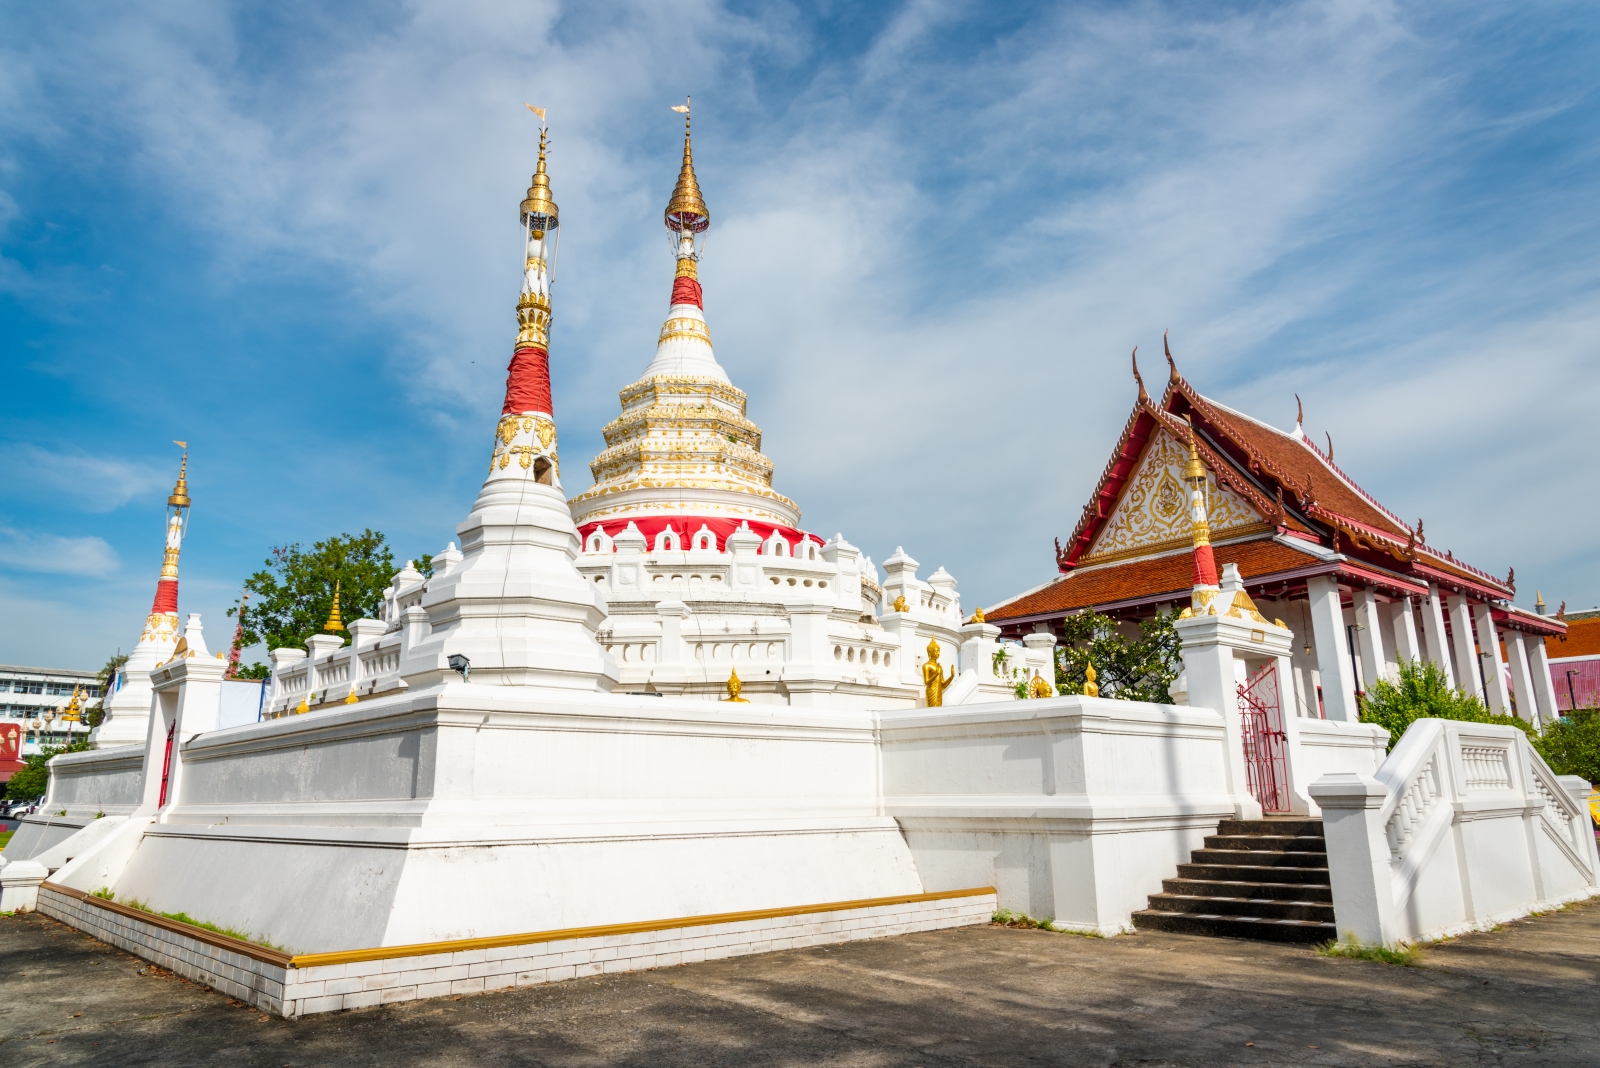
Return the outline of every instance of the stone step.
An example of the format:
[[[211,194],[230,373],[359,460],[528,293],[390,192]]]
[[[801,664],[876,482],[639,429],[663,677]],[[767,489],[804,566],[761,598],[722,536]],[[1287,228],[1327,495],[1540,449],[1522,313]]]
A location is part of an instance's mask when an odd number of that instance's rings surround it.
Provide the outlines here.
[[[1247,897],[1328,903],[1332,901],[1331,886],[1312,883],[1270,883],[1174,878],[1163,880],[1162,886],[1165,893],[1202,897]]]
[[[1290,817],[1270,817],[1264,819],[1248,820],[1225,819],[1219,822],[1218,835],[1243,835],[1256,834],[1306,836],[1323,836],[1323,827],[1321,819],[1305,819]]]
[[[1204,847],[1208,849],[1231,850],[1326,853],[1326,841],[1320,836],[1258,835],[1228,835],[1218,834],[1204,837]]]
[[[1186,863],[1178,865],[1178,877],[1184,879],[1261,883],[1295,883],[1329,886],[1330,882],[1328,868],[1296,867],[1292,866],[1270,867],[1236,864]]]
[[[1334,911],[1331,903],[1296,900],[1277,900],[1253,897],[1219,897],[1164,893],[1150,896],[1149,907],[1153,911],[1257,918],[1262,919],[1290,919],[1332,924],[1334,920]]]
[[[1292,867],[1327,868],[1326,852],[1295,851],[1241,850],[1202,848],[1191,852],[1191,862],[1199,864],[1230,864],[1263,867]]]
[[[1288,919],[1278,919],[1212,914],[1202,914],[1148,909],[1132,913],[1136,929],[1199,935],[1242,938],[1284,942],[1319,943],[1336,939],[1336,928],[1333,923]]]

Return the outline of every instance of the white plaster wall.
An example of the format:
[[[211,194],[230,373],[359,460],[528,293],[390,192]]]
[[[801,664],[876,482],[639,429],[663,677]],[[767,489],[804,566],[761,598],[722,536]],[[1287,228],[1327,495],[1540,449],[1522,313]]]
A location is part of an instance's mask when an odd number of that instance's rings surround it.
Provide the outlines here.
[[[880,714],[885,811],[899,820],[928,889],[994,884],[1001,906],[1054,920],[1061,926],[1112,934],[1129,928],[1132,912],[1147,905],[1147,900],[1234,807],[1226,786],[1222,718],[1212,710],[1076,697]]]

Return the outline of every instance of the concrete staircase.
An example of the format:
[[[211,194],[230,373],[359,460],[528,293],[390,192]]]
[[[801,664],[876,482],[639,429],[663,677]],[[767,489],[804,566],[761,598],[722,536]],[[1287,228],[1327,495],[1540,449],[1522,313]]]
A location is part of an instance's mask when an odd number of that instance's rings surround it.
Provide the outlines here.
[[[1150,908],[1132,914],[1137,929],[1288,942],[1323,943],[1337,936],[1321,820],[1289,818],[1270,818],[1258,820],[1222,820],[1215,835],[1206,836],[1203,848],[1191,852],[1192,863],[1180,864],[1177,878],[1163,880],[1163,892],[1149,897]]]

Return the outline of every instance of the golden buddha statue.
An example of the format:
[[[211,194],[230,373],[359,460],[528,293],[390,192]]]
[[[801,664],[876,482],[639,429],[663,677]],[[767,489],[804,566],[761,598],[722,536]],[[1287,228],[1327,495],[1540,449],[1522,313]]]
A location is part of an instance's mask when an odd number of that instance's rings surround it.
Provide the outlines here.
[[[892,610],[897,613],[903,613],[909,610],[909,606],[903,594],[897,596],[894,601],[892,606]]]
[[[736,670],[733,670],[726,685],[728,696],[724,701],[738,703],[750,703],[739,695],[742,693],[742,683],[737,674]]]
[[[1055,687],[1041,675],[1035,675],[1028,687],[1029,697],[1035,699],[1048,698],[1056,696]]]
[[[981,624],[987,622],[983,611],[981,607],[980,607],[975,610],[973,615],[969,622]]]
[[[1096,682],[1097,674],[1092,663],[1086,664],[1086,678],[1082,692],[1083,696],[1099,697],[1099,688]]]
[[[927,646],[928,660],[924,665],[922,670],[927,707],[942,707],[943,692],[955,680],[956,672],[954,668],[950,669],[948,676],[944,675],[942,666],[939,662],[940,647],[935,638]]]

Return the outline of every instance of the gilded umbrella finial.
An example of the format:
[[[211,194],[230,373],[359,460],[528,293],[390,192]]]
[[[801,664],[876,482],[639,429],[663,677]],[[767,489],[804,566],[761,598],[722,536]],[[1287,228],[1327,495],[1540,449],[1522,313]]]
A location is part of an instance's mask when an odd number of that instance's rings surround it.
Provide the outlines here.
[[[709,213],[701,194],[693,167],[690,124],[691,120],[689,98],[686,96],[686,104],[672,108],[685,115],[685,136],[684,153],[679,176],[665,213],[665,223],[668,229],[680,233],[686,230],[696,234],[704,232],[709,227]]]

